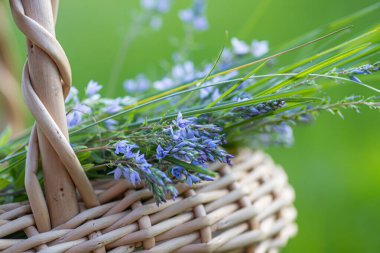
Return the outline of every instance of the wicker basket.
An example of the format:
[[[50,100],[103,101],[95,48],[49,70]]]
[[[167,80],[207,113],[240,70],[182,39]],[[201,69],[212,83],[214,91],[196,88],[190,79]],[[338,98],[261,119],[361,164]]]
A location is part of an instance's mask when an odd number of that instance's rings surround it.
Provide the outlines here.
[[[235,160],[233,169],[216,163],[212,168],[220,173],[220,178],[214,182],[201,184],[194,189],[187,189],[185,185],[178,185],[178,190],[182,193],[178,199],[159,206],[155,204],[151,193],[146,189],[135,190],[125,181],[98,181],[92,182],[101,203],[100,206],[89,209],[82,208],[82,212],[67,222],[45,233],[38,233],[30,206],[26,203],[16,203],[0,206],[0,238],[22,230],[29,239],[0,239],[0,248],[4,252],[18,252],[36,249],[40,252],[89,252],[103,246],[110,252],[139,252],[147,249],[151,252],[229,252],[234,251],[239,252],[243,249],[254,249],[253,252],[274,252],[286,244],[289,238],[295,234],[296,230],[295,220],[296,212],[293,206],[294,193],[282,168],[276,165],[265,153],[243,150]],[[101,231],[101,235],[93,236],[97,231]]]
[[[241,150],[234,160],[233,168],[220,164],[212,164],[210,168],[220,175],[215,181],[199,184],[190,189],[184,184],[175,185],[181,194],[175,201],[169,200],[164,204],[157,206],[150,191],[141,186],[134,188],[124,180],[117,181],[111,180],[89,181],[69,143],[64,106],[64,98],[70,89],[71,73],[69,63],[63,50],[55,37],[54,26],[57,9],[57,1],[43,0],[26,1],[10,0],[12,13],[16,23],[28,39],[28,59],[23,72],[22,88],[25,101],[37,122],[32,131],[28,149],[25,176],[25,186],[29,201],[24,203],[13,203],[0,206],[0,251],[5,252],[141,252],[241,252],[276,252],[296,233],[294,199],[294,193],[283,170],[274,164],[268,156],[258,151]],[[45,192],[40,186],[37,175],[39,157],[41,158]]]

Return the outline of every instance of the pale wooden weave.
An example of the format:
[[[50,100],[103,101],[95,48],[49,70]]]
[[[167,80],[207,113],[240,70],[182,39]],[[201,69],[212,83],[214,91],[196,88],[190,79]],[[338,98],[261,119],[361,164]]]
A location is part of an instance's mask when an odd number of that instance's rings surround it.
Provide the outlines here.
[[[92,182],[101,203],[98,207],[86,209],[66,223],[45,233],[38,233],[28,203],[16,203],[0,206],[0,237],[2,238],[23,230],[23,235],[29,239],[0,239],[0,250],[5,253],[10,252],[34,251],[43,252],[88,252],[103,246],[110,252],[226,252],[239,251],[249,248],[251,252],[275,252],[287,243],[288,239],[296,233],[295,217],[297,212],[293,206],[294,193],[282,168],[274,164],[268,156],[261,152],[254,152],[245,150],[235,159],[233,168],[218,164],[212,165],[212,169],[218,171],[221,177],[213,182],[196,185],[194,189],[189,189],[184,185],[177,185],[181,195],[174,201],[170,200],[165,204],[158,206],[154,203],[151,193],[146,189],[134,189],[125,181],[108,180]],[[101,235],[92,239],[88,237],[96,231],[101,231]]]

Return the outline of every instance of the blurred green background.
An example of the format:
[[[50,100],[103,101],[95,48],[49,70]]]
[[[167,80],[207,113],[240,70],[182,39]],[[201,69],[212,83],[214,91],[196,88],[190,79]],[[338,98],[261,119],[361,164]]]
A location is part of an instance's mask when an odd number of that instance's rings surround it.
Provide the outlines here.
[[[284,252],[292,253],[351,252],[380,253],[380,116],[377,112],[366,110],[362,114],[346,113],[344,119],[324,113],[313,126],[295,128],[296,144],[290,148],[272,148],[268,150],[276,162],[284,166],[297,195],[296,204],[299,214],[298,220],[299,230],[298,236],[290,242]],[[165,15],[162,29],[158,31],[144,30],[130,45],[115,88],[107,86],[119,48],[129,28],[134,13],[139,7],[139,1],[114,0],[115,1],[66,0],[61,2],[57,27],[57,35],[71,62],[74,76],[74,84],[82,93],[86,84],[92,79],[104,85],[103,94],[111,96],[123,94],[122,81],[143,72],[153,79],[163,76],[173,54],[177,47],[173,41],[184,36],[183,24],[178,19],[177,12],[192,5],[190,0],[175,1],[171,12]],[[209,0],[207,13],[211,29],[196,34],[195,39],[197,46],[190,58],[197,63],[210,62],[216,58],[218,51],[223,43],[225,30],[229,32],[230,37],[236,36],[247,41],[254,39],[268,40],[272,48],[318,27],[377,2],[373,0],[322,0],[316,1],[294,0]],[[380,15],[379,11],[354,24],[353,33],[360,33],[363,25],[378,24]],[[24,38],[13,25],[19,64],[25,60]],[[364,91],[353,87],[332,92],[348,94]],[[298,54],[288,55],[289,61]]]

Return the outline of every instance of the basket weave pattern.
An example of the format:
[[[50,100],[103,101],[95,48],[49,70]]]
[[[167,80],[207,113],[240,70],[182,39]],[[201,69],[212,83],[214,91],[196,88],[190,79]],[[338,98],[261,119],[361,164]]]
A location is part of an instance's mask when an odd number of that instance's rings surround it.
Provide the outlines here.
[[[296,233],[295,219],[296,212],[293,206],[294,193],[282,168],[274,164],[270,158],[261,152],[254,152],[245,150],[235,159],[233,168],[218,164],[212,165],[212,169],[220,173],[220,177],[213,182],[196,185],[194,189],[189,189],[184,185],[178,185],[178,189],[181,193],[177,200],[168,202],[159,206],[155,204],[151,194],[147,189],[134,189],[125,181],[98,181],[92,182],[102,205],[89,209],[83,208],[82,212],[64,224],[48,232],[38,234],[28,203],[16,203],[0,206],[0,234],[1,238],[22,230],[29,239],[0,239],[0,248],[4,252],[18,252],[32,250],[40,252],[90,252],[105,245],[108,252],[140,252],[146,250],[150,252],[230,252],[236,250],[250,249],[254,252],[275,252],[287,243],[288,239]],[[89,235],[101,230],[101,235],[89,239]]]

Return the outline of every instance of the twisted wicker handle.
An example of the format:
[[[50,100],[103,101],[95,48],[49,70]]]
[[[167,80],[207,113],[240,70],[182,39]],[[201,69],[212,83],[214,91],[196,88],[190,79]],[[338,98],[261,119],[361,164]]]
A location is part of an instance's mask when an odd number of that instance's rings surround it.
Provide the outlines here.
[[[19,29],[24,33],[28,40],[28,59],[23,69],[22,88],[24,98],[37,123],[33,128],[27,157],[25,183],[26,188],[33,214],[39,231],[46,231],[50,229],[49,215],[53,228],[65,222],[79,212],[77,203],[75,186],[78,190],[86,206],[91,207],[98,205],[98,200],[88,179],[68,140],[68,134],[64,104],[64,99],[69,93],[71,82],[71,70],[69,62],[62,47],[56,39],[54,30],[58,1],[42,0],[25,1],[17,0],[10,0],[12,15]],[[47,206],[36,175],[39,156],[41,154],[46,192]]]

